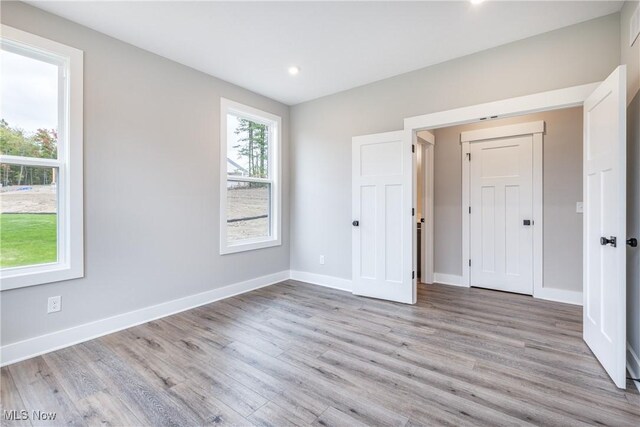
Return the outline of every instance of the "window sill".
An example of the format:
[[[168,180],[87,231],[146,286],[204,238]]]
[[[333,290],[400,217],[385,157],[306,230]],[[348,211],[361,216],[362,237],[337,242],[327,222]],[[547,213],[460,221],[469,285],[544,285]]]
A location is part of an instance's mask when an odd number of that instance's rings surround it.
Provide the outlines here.
[[[281,239],[269,239],[267,240],[256,240],[240,242],[235,244],[229,245],[222,245],[220,249],[220,254],[223,255],[248,251],[272,247],[279,246],[281,245]]]
[[[75,267],[58,263],[19,268],[11,268],[0,271],[0,276],[1,282],[0,287],[0,291],[4,291],[62,281],[80,278],[84,277],[83,266]]]

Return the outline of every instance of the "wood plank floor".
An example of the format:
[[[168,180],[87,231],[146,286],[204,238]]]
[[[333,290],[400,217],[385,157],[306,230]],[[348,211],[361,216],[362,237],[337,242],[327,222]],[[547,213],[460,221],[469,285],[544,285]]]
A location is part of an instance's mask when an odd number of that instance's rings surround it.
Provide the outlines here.
[[[330,426],[505,425],[587,425],[640,426],[640,396],[630,382],[625,393],[614,386],[581,339],[581,308],[502,292],[435,285],[419,285],[419,304],[412,306],[356,297],[351,294],[297,282],[287,281],[2,368],[2,409],[57,412],[53,425],[262,425],[279,426],[302,425]],[[2,419],[1,425],[29,425],[30,421],[12,422]]]

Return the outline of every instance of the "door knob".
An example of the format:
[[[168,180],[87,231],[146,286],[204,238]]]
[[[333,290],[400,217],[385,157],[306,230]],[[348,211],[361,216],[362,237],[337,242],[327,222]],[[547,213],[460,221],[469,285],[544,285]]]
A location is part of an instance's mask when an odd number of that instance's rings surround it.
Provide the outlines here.
[[[617,239],[615,236],[611,236],[607,239],[606,237],[601,237],[600,240],[600,244],[604,246],[605,245],[610,245],[613,247],[617,247]]]
[[[630,238],[626,240],[626,244],[630,246],[631,247],[637,247],[638,243],[637,239],[635,238]]]
[[[358,220],[354,220],[352,223],[352,225],[357,227],[358,225],[359,227],[359,222]]]

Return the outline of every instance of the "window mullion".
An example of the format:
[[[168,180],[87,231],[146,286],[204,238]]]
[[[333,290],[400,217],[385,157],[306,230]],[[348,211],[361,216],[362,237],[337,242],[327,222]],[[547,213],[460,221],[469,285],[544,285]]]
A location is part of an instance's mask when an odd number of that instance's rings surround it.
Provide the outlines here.
[[[37,158],[9,155],[0,155],[0,163],[7,164],[30,166],[39,167],[61,167],[64,163],[63,161],[56,159]]]
[[[272,183],[273,180],[269,179],[270,178],[265,178],[247,177],[243,176],[227,175],[227,181],[246,182],[267,183]]]

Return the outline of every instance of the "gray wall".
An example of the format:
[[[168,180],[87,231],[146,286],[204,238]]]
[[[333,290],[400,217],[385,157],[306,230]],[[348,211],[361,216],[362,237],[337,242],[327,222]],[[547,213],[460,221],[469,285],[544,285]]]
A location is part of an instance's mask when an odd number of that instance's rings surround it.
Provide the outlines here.
[[[85,257],[86,277],[82,279],[1,292],[1,341],[2,345],[272,273],[289,269],[289,233],[285,225],[282,246],[239,254],[219,256],[219,101],[222,96],[280,115],[283,119],[283,225],[289,222],[288,182],[289,110],[286,106],[24,4],[15,2],[2,2],[2,23],[46,37],[83,50],[85,55],[84,82]],[[46,315],[47,296],[62,295],[62,312]]]
[[[434,170],[435,200],[435,227],[434,270],[439,273],[462,275],[461,186],[461,155],[460,132],[517,123],[543,120],[546,124],[543,147],[544,249],[544,287],[582,291],[582,214],[576,214],[576,202],[582,201],[582,122],[582,108],[579,107],[439,129],[435,131],[436,140]]]
[[[627,171],[628,175],[627,184],[628,203],[627,208],[627,236],[640,239],[640,39],[636,40],[634,47],[629,47],[629,23],[632,12],[640,5],[639,1],[625,2],[621,14],[621,62],[627,65],[628,78],[627,91]],[[638,357],[640,357],[640,248],[627,248],[627,341]],[[636,376],[640,375],[640,364],[631,364],[637,371],[632,373]]]
[[[598,81],[607,77],[620,62],[620,40],[619,13],[513,43],[292,107],[291,112],[292,199],[291,212],[291,269],[345,278],[351,278],[351,140],[353,136],[401,129],[406,117]],[[459,231],[457,227],[441,238],[458,240]],[[435,198],[436,209],[446,208],[447,201]],[[325,265],[318,265],[319,254],[325,255]],[[456,167],[458,157],[452,160],[440,158]]]

